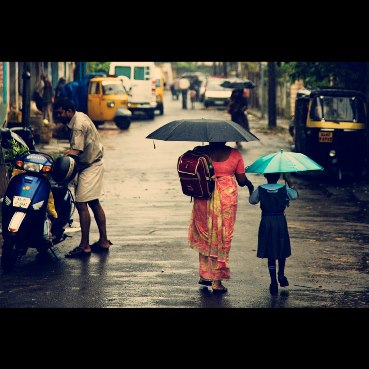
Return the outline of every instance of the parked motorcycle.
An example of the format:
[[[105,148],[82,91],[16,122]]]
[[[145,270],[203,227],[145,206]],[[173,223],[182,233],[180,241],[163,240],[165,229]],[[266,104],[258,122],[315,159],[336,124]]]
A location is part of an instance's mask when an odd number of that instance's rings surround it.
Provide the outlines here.
[[[3,245],[1,257],[1,266],[4,272],[11,272],[16,264],[29,248],[36,248],[39,253],[47,253],[49,249],[56,258],[53,247],[66,238],[65,230],[67,226],[71,226],[73,213],[75,209],[73,196],[67,185],[75,177],[77,169],[76,160],[72,157],[60,157],[54,160],[50,155],[39,151],[28,150],[25,142],[15,133],[8,129],[1,129],[1,145],[6,149],[11,149],[15,139],[17,146],[22,148],[24,152],[14,158],[12,175],[3,198],[2,209],[2,227]]]

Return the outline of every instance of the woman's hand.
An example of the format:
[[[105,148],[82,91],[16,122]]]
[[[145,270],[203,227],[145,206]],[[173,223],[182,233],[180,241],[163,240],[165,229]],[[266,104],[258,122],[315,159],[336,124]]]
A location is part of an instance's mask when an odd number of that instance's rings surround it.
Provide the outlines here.
[[[246,186],[248,187],[249,192],[250,196],[251,194],[254,190],[254,187],[251,181],[247,180]]]

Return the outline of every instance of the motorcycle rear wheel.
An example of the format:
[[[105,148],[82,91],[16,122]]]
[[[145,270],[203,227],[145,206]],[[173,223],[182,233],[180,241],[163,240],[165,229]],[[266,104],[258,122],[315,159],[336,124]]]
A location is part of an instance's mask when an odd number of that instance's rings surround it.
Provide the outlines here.
[[[15,248],[16,243],[14,239],[10,238],[8,238],[4,240],[2,251],[1,260],[1,266],[4,272],[6,273],[10,273],[13,269],[15,265],[18,258],[18,253],[16,249]]]

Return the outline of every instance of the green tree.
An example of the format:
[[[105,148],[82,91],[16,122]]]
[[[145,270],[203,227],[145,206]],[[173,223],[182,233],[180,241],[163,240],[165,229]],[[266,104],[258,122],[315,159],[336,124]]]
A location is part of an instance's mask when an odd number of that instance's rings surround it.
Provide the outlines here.
[[[268,62],[268,127],[271,128],[275,128],[277,124],[277,120],[276,109],[277,105],[276,100],[276,63],[274,62]]]
[[[87,74],[89,74],[99,72],[103,72],[107,74],[109,73],[109,70],[110,62],[88,62],[86,68]]]
[[[197,63],[195,62],[175,62],[174,64],[173,62],[176,72],[177,76],[179,76],[184,73],[187,72],[194,72],[198,71]]]
[[[367,88],[368,80],[367,74],[368,66],[366,62],[290,62],[286,64],[286,70],[288,71],[292,81],[299,79],[303,79],[308,88],[324,87],[331,86],[340,88],[355,89],[365,92]]]

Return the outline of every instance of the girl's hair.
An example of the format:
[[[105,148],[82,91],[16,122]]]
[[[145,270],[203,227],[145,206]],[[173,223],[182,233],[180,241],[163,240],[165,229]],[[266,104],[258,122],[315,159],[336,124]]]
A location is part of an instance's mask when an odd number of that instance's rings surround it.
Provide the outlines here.
[[[267,179],[268,183],[275,183],[279,180],[280,176],[281,173],[277,172],[279,173],[266,173],[265,172],[264,177]]]

